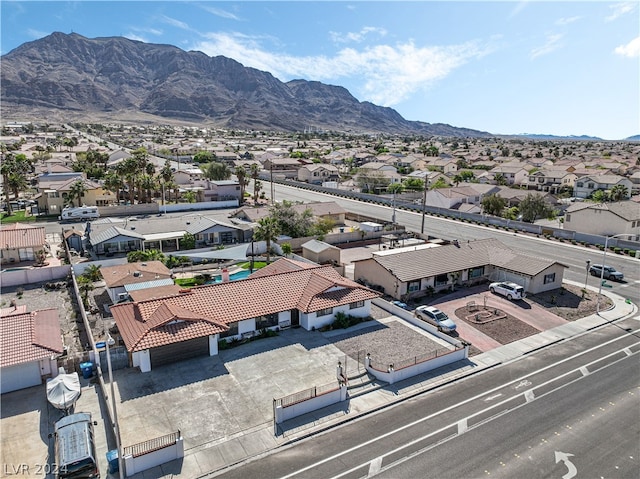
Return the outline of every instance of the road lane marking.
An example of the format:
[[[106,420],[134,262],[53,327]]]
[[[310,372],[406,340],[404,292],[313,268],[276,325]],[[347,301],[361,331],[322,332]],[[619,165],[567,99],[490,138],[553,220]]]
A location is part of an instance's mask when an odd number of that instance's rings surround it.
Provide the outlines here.
[[[458,422],[458,435],[460,435],[467,431],[468,427],[468,425],[467,418],[464,418],[464,419]]]
[[[370,477],[374,476],[380,472],[382,465],[382,457],[378,457],[371,461],[371,463],[369,469],[368,476],[366,477]]]
[[[579,371],[585,376],[589,375],[590,373],[588,369],[589,368],[582,366],[584,367],[579,368]]]
[[[523,380],[517,385],[513,388],[516,390],[520,389],[522,387],[526,387],[531,385],[532,384],[531,382],[527,380]]]
[[[503,393],[499,393],[490,396],[484,399],[485,402],[487,402],[495,399],[503,395],[501,394]]]
[[[577,468],[571,461],[569,458],[574,456],[573,454],[561,452],[562,451],[555,451],[554,455],[556,464],[562,461],[568,469],[568,472],[562,476],[562,479],[570,479],[576,476],[577,472]]]
[[[535,394],[533,390],[529,390],[524,393],[524,397],[527,403],[533,401],[535,398]]]

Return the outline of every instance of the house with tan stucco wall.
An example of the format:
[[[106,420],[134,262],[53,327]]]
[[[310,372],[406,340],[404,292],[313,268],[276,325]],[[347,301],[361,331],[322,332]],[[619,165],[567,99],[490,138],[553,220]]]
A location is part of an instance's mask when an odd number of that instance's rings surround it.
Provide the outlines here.
[[[613,203],[575,203],[568,208],[565,213],[565,228],[578,232],[602,235],[606,236],[622,234],[630,234],[629,240],[640,241],[640,205],[633,201],[622,201]]]

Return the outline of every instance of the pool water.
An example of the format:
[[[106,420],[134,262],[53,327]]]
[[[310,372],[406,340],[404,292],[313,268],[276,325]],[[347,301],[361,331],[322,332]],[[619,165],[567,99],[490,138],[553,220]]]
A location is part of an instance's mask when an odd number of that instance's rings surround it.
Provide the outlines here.
[[[242,279],[246,279],[251,273],[250,270],[241,270],[236,272],[229,275],[229,279],[230,281],[234,281]],[[219,275],[214,278],[214,279],[207,282],[206,284],[212,284],[221,283],[222,281],[222,277],[223,276]]]

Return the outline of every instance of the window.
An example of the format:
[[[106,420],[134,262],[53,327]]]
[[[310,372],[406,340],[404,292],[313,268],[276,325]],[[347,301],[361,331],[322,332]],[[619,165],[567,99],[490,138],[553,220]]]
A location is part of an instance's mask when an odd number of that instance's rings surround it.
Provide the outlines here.
[[[261,330],[269,327],[278,326],[278,313],[272,313],[265,315],[256,318],[256,330]]]
[[[230,232],[221,232],[220,235],[220,241],[225,244],[232,243],[233,241],[232,233]]]
[[[333,309],[331,306],[330,308],[322,309],[316,312],[316,316],[320,317],[321,316],[331,315],[333,313]]]
[[[238,322],[228,323],[229,329],[229,330],[225,332],[220,333],[220,338],[232,337],[238,335]]]
[[[555,281],[555,273],[551,273],[544,276],[544,284],[548,284],[556,282]]]
[[[571,220],[571,216],[572,215],[568,214],[567,213],[565,221],[568,222],[572,221]]]
[[[419,291],[420,289],[420,282],[419,280],[417,281],[410,281],[408,284],[407,290],[409,293]]]
[[[448,283],[448,275],[446,274],[443,274],[436,276],[435,282],[437,287],[438,286],[444,285]]]
[[[480,277],[484,275],[484,266],[481,267],[473,268],[469,270],[469,278],[471,279]]]
[[[583,187],[583,182],[577,182],[577,187],[581,187],[579,188]]]
[[[350,310],[351,309],[355,309],[359,308],[364,307],[364,301],[359,301],[351,303],[349,305]]]
[[[595,187],[594,183],[588,183],[588,186],[587,187],[591,189],[593,189]]]

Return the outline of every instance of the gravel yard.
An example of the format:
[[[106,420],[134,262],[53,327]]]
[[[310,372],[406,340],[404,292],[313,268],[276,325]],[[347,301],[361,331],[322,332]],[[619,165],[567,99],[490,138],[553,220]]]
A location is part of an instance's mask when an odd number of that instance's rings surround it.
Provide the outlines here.
[[[468,320],[469,310],[465,307],[456,310],[455,315],[457,319],[465,322],[474,328],[492,338],[501,344],[507,344],[531,336],[540,332],[539,330],[530,325],[519,320],[513,316],[505,313],[506,317],[499,319],[483,323],[478,323],[472,320]]]
[[[450,349],[433,340],[427,335],[416,331],[398,321],[391,321],[386,323],[375,323],[371,327],[360,329],[337,336],[327,337],[333,344],[351,358],[358,359],[358,351],[367,351],[375,360],[386,364],[399,363],[417,356],[422,356],[439,350]]]
[[[573,321],[596,313],[597,305],[597,292],[586,290],[583,298],[582,288],[564,283],[563,288],[529,296],[526,301],[532,301],[546,308],[558,316],[569,321]],[[609,309],[613,304],[610,298],[600,294],[600,309],[603,310]]]

